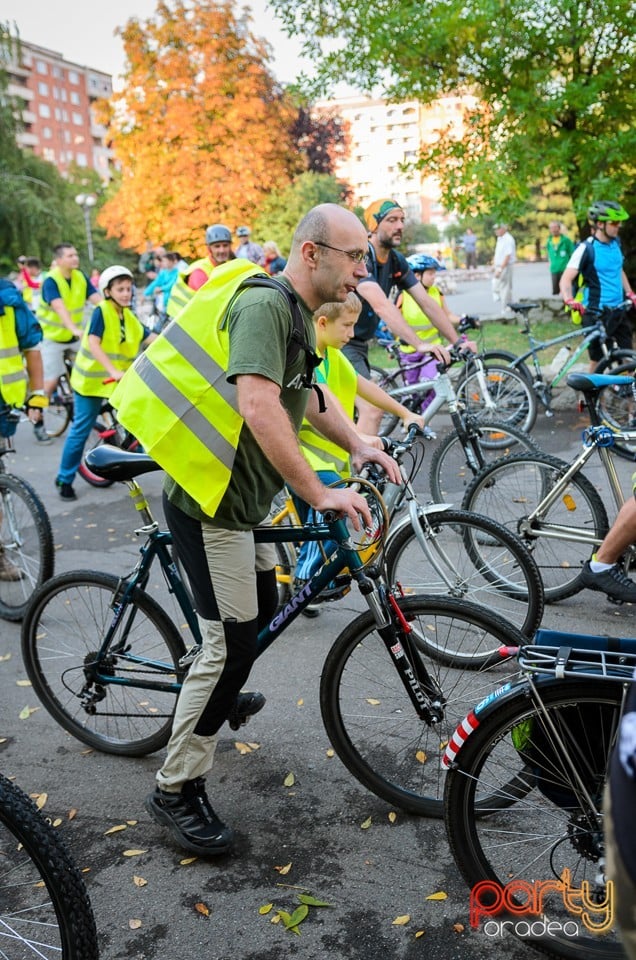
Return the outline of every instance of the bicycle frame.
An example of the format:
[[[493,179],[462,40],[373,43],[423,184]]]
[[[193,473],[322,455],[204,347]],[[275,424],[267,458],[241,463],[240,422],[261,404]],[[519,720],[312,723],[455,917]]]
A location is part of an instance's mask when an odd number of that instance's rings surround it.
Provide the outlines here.
[[[526,332],[529,339],[530,349],[511,362],[510,366],[515,369],[522,365],[531,357],[536,377],[539,381],[543,381],[542,369],[537,356],[540,352],[550,347],[565,343],[573,339],[583,337],[583,339],[555,376],[549,381],[548,386],[552,388],[560,383],[593,341],[601,339],[605,340],[605,331],[600,322],[591,327],[573,330],[550,340],[542,341],[536,339],[528,325]],[[584,333],[586,329],[590,329],[588,333]]]
[[[403,616],[391,591],[365,574],[365,564],[352,544],[344,520],[337,519],[332,522],[313,523],[301,526],[282,525],[255,528],[254,533],[256,543],[336,540],[338,548],[333,558],[320,568],[258,634],[257,656],[261,655],[331,581],[346,568],[357,583],[376,621],[379,634],[419,717],[431,725],[442,717],[441,693],[429,677],[423,664],[412,664],[408,651],[404,649],[394,625],[397,619],[402,635],[408,635],[412,629]],[[113,602],[113,617],[93,663],[85,668],[93,684],[104,687],[111,684],[178,693],[182,685],[179,677],[175,677],[173,664],[136,657],[126,646],[127,637],[135,616],[134,593],[137,588],[143,589],[148,579],[151,565],[156,555],[167,578],[169,586],[186,618],[195,638],[200,642],[200,631],[184,585],[168,549],[172,539],[169,531],[160,531],[152,517],[142,489],[135,480],[126,481],[135,506],[146,522],[136,533],[149,538],[141,548],[141,558],[131,575],[120,582],[120,589]],[[170,677],[167,681],[139,680],[131,681],[124,676],[112,676],[108,666],[108,654],[116,655]],[[111,641],[119,627],[122,635],[111,650]],[[90,699],[96,694],[86,692]]]

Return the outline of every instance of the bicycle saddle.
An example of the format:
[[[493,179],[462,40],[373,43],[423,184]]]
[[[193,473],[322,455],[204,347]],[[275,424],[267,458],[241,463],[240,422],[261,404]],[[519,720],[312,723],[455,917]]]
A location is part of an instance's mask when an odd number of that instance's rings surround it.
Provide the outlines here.
[[[160,470],[160,466],[146,454],[122,450],[109,444],[102,444],[89,452],[85,458],[85,462],[93,472],[105,479],[113,481],[130,481],[136,476]]]
[[[572,373],[568,375],[566,382],[568,386],[575,390],[585,393],[593,393],[598,391],[605,386],[631,386],[632,378],[628,376],[620,375],[592,374],[580,373]]]

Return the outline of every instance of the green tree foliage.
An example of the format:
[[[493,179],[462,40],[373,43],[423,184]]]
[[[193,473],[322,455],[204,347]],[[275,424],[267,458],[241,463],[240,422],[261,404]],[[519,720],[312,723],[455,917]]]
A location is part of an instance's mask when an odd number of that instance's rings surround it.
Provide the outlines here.
[[[275,9],[285,19],[288,29],[306,38],[305,51],[316,63],[315,75],[303,78],[305,89],[322,92],[334,76],[367,90],[378,89],[394,100],[416,97],[427,103],[441,93],[464,91],[477,97],[473,109],[466,109],[463,139],[441,130],[439,141],[422,158],[423,165],[442,179],[445,205],[465,215],[490,212],[511,219],[525,210],[535,183],[564,176],[581,228],[586,207],[594,196],[623,198],[634,177],[633,157],[636,145],[636,128],[632,123],[636,94],[635,0],[456,0],[431,0],[425,5],[414,0],[328,0],[271,0]]]
[[[16,137],[21,125],[19,105],[9,97],[7,66],[20,56],[19,40],[10,24],[0,24],[0,235],[2,242],[0,249],[0,273],[5,274],[15,270],[19,255],[38,256],[46,267],[50,263],[54,245],[64,240],[75,244],[80,252],[84,267],[89,266],[83,215],[73,198],[80,192],[94,192],[98,197],[102,185],[97,173],[80,168],[72,169],[65,180],[54,165],[17,146]],[[118,261],[124,255],[115,242],[106,240],[104,231],[94,228],[95,263],[100,266]]]
[[[259,212],[253,223],[253,231],[260,241],[274,240],[280,248],[284,256],[288,255],[294,230],[302,217],[314,206],[320,203],[342,203],[348,200],[348,187],[331,175],[306,172],[301,174],[287,187],[280,191],[270,193],[260,208]]]

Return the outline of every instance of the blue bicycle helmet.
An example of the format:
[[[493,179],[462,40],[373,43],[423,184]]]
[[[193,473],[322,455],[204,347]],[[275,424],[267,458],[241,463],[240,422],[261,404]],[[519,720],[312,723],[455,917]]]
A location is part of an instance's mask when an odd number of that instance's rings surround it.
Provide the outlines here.
[[[443,268],[439,261],[433,257],[423,254],[416,254],[407,258],[407,261],[414,272],[420,273],[429,269],[442,270]]]

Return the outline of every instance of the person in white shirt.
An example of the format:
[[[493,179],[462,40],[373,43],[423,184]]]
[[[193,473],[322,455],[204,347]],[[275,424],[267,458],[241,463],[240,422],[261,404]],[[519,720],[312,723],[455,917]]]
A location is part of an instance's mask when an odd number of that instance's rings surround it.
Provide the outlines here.
[[[495,300],[501,302],[506,313],[508,312],[508,305],[512,302],[513,266],[516,260],[516,245],[514,239],[510,233],[506,224],[499,223],[494,226],[497,237],[493,263],[494,268],[493,289],[493,296]]]

